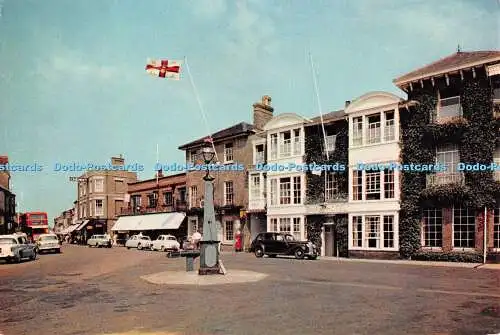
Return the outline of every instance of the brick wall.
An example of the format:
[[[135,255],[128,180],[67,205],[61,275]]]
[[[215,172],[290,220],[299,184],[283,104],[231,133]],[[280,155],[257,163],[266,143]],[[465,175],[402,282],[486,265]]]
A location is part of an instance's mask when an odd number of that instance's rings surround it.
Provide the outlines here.
[[[220,161],[223,161],[224,153],[224,144],[233,142],[233,161],[237,164],[241,164],[245,167],[245,171],[211,171],[210,175],[214,177],[214,201],[216,205],[224,206],[224,183],[231,180],[233,183],[234,205],[247,208],[248,204],[248,190],[246,170],[248,166],[252,163],[253,153],[251,144],[247,137],[241,137],[236,140],[229,140],[215,144],[217,154]],[[186,178],[186,183],[189,194],[192,186],[197,186],[197,203],[204,198],[204,182],[203,178],[207,172],[204,171],[188,171]],[[190,195],[188,195],[188,200],[190,199]]]
[[[442,231],[443,237],[443,251],[448,252],[452,250],[453,248],[453,213],[452,208],[444,208],[443,211],[443,233]]]

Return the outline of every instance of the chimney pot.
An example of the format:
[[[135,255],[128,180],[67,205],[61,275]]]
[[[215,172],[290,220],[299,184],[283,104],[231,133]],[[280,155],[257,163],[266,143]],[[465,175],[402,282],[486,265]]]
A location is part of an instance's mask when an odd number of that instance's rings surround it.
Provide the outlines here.
[[[272,100],[270,96],[266,95],[265,94],[262,98],[262,104],[266,106],[271,106],[271,102]]]
[[[350,105],[351,101],[347,100],[345,102],[345,108],[346,108]]]

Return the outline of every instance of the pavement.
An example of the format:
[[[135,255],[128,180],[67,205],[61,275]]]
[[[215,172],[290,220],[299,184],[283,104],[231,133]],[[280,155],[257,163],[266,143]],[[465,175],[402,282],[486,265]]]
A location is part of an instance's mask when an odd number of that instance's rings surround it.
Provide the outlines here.
[[[185,268],[185,259],[168,259],[164,253],[121,248],[101,249],[63,245],[63,254],[41,255],[36,261],[17,264],[0,264],[0,333],[4,335],[31,334],[59,334],[63,335],[94,334],[146,335],[223,334],[339,334],[343,335],[376,334],[450,334],[479,335],[500,333],[500,272],[492,269],[426,265],[421,264],[366,261],[298,260],[287,258],[258,258],[246,253],[223,253],[222,258],[228,273],[234,272],[262,274],[266,277],[257,281],[224,285],[183,285],[153,284],[143,279],[160,274],[167,275],[180,274]]]

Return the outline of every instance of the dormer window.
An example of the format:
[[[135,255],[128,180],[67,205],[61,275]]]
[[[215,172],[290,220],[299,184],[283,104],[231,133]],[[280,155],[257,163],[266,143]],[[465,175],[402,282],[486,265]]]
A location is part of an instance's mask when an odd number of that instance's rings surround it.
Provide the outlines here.
[[[280,135],[280,157],[287,157],[291,156],[291,134],[290,130],[285,132],[281,132]]]
[[[356,117],[354,118],[353,119],[353,128],[352,145],[355,146],[359,146],[363,144],[363,118],[361,117]]]
[[[387,111],[383,113],[385,117],[384,132],[384,141],[390,141],[395,140],[395,115],[394,111]]]

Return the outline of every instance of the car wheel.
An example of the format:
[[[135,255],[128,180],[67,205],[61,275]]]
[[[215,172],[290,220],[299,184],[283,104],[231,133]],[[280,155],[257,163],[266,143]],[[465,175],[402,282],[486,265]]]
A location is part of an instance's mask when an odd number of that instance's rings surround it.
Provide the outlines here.
[[[255,256],[258,258],[262,258],[264,255],[264,251],[262,247],[257,247],[255,250]]]
[[[161,246],[160,250],[161,252],[165,252],[165,247],[163,246]]]
[[[138,250],[142,250],[143,248],[141,244],[138,244],[137,247]]]
[[[126,247],[128,250],[132,248],[131,247],[127,246]]]
[[[295,250],[295,258],[298,259],[303,259],[305,255],[304,250],[301,248],[299,248]]]
[[[14,257],[14,262],[17,263],[21,263],[21,259],[22,260],[20,256],[21,255],[17,255],[15,256]]]
[[[60,254],[58,253],[61,253],[61,249],[57,249],[56,252],[56,253]]]
[[[35,260],[37,255],[35,250],[31,256],[30,255],[30,260]]]

